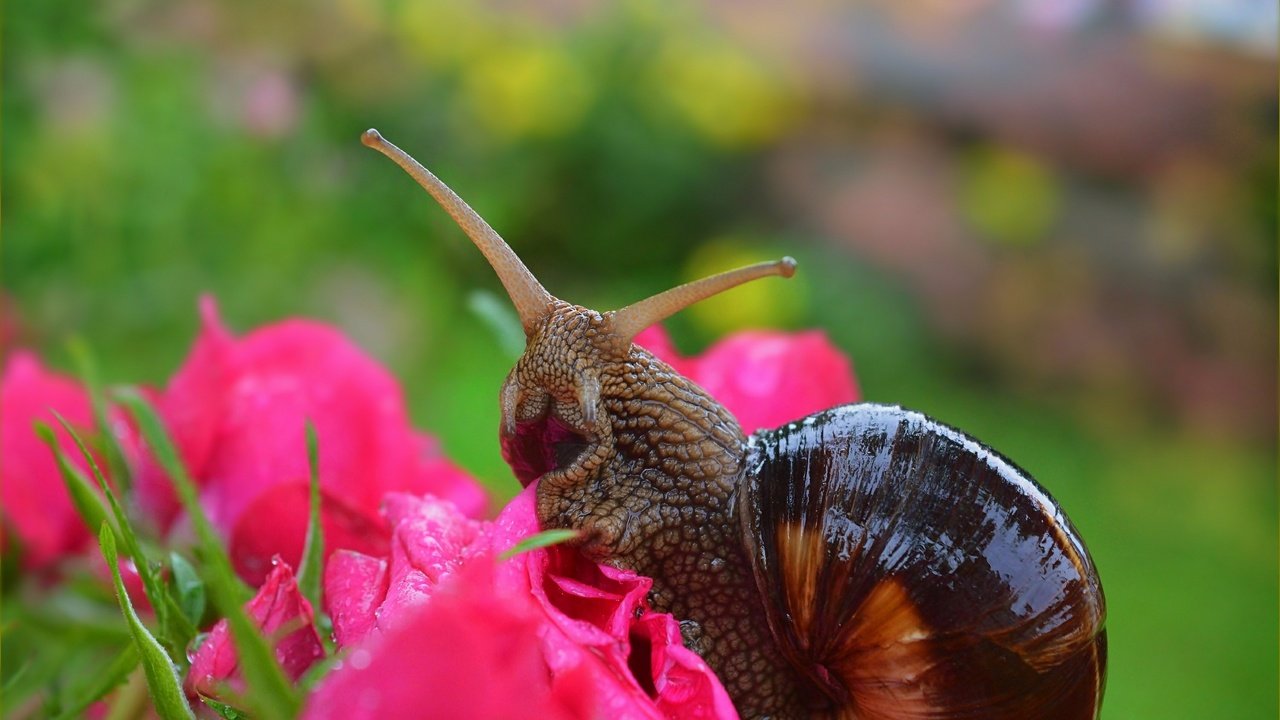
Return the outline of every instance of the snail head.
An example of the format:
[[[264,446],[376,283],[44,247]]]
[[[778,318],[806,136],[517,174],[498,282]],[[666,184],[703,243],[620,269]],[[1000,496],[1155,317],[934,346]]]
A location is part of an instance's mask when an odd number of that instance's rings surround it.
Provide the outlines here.
[[[506,379],[500,395],[502,452],[524,486],[540,478],[542,485],[567,486],[581,484],[598,472],[615,452],[614,423],[609,410],[613,402],[645,397],[645,389],[636,368],[659,367],[658,375],[678,377],[672,370],[632,343],[637,334],[687,306],[748,281],[766,276],[793,276],[796,264],[790,257],[744,267],[682,285],[615,311],[602,313],[558,299],[548,293],[509,246],[474,210],[422,165],[373,130],[365,131],[361,142],[392,159],[411,175],[451,216],[486,257],[510,296],[526,335],[526,349]]]

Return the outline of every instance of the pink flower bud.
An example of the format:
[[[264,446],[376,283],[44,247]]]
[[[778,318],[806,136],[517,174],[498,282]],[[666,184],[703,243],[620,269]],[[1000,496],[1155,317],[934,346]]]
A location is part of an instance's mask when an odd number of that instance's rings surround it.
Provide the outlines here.
[[[313,611],[307,600],[301,595],[291,568],[283,562],[277,562],[253,599],[245,605],[245,610],[273,646],[276,656],[287,676],[295,680],[324,655],[324,650],[313,626]],[[223,696],[224,685],[235,693],[242,693],[245,686],[238,667],[238,659],[226,619],[219,621],[191,657],[191,664],[185,684],[187,692],[217,698]]]

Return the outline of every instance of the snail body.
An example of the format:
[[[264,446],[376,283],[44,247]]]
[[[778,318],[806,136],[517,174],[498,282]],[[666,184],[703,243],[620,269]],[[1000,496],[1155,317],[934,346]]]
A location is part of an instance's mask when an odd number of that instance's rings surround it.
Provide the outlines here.
[[[592,559],[652,577],[651,606],[680,618],[685,641],[716,671],[743,717],[920,718],[1093,718],[1098,714],[1105,678],[1105,606],[1097,573],[1078,534],[1049,494],[1015,465],[961,432],[901,407],[866,404],[842,406],[748,437],[716,399],[631,340],[638,332],[699,300],[751,279],[794,272],[793,260],[761,263],[675,288],[617,311],[601,313],[556,299],[543,288],[500,237],[443,183],[372,130],[363,141],[399,163],[454,217],[494,266],[520,316],[528,346],[501,388],[503,456],[524,485],[536,482],[538,520],[543,527],[578,530],[577,549]]]

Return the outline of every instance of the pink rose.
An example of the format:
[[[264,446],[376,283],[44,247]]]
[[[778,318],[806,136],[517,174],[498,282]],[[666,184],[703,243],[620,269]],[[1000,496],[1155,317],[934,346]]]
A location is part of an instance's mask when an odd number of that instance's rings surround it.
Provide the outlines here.
[[[775,331],[743,331],[720,340],[698,357],[686,358],[679,355],[662,326],[654,326],[638,334],[635,342],[705,389],[735,415],[745,432],[751,433],[760,428],[774,428],[807,415],[839,405],[858,401],[860,395],[848,357],[834,347],[821,330],[790,333]]]
[[[14,532],[24,548],[23,564],[30,569],[44,568],[64,555],[81,549],[90,535],[72,503],[51,451],[34,432],[33,422],[43,421],[53,428],[63,452],[90,478],[89,470],[78,448],[54,417],[56,410],[87,440],[95,428],[89,395],[79,384],[66,377],[47,371],[32,353],[17,350],[7,361],[0,385],[0,499],[0,509],[7,527]],[[113,412],[113,430],[128,454],[134,452],[136,441],[130,428]]]
[[[390,375],[333,328],[305,320],[290,320],[259,329],[240,339],[223,328],[212,299],[201,302],[203,329],[187,360],[156,399],[159,410],[201,492],[201,502],[216,526],[226,535],[236,570],[253,585],[262,582],[276,553],[291,565],[299,561],[306,527],[308,466],[304,427],[308,418],[316,427],[320,452],[320,475],[327,554],[345,547],[376,555],[386,553],[389,528],[377,511],[384,495],[391,491],[434,494],[450,500],[468,514],[483,513],[487,501],[481,488],[462,471],[442,457],[434,440],[410,428],[400,387]],[[137,484],[140,505],[165,527],[179,514],[171,483],[152,461],[143,466]]]
[[[494,671],[484,654],[497,635],[525,653],[538,650],[528,675],[514,691],[513,700],[532,697],[549,708],[561,707],[559,690],[575,686],[589,717],[646,718],[736,718],[724,688],[702,660],[683,645],[675,618],[649,610],[645,598],[652,582],[631,572],[591,563],[567,546],[532,550],[495,564],[496,556],[538,529],[533,501],[536,484],[522,492],[491,524],[469,520],[445,503],[429,498],[390,496],[387,510],[394,526],[391,557],[382,560],[353,553],[335,553],[326,569],[326,601],[340,646],[354,646],[348,663],[323,682],[307,717],[338,717],[357,710],[358,698],[394,696],[400,705],[379,705],[382,713],[398,707],[418,716],[452,716],[450,702],[468,702],[449,689],[469,687],[461,676],[484,678]],[[449,642],[429,653],[422,644],[423,627],[447,622],[455,624]],[[522,705],[502,700],[487,717],[526,715]],[[501,629],[487,624],[494,603],[512,616]],[[414,682],[408,683],[388,669],[414,667]],[[474,658],[451,649],[461,644],[480,649]],[[376,662],[383,672],[365,672]]]
[[[552,675],[548,670],[538,633],[545,622],[529,597],[495,593],[493,564],[476,561],[452,576],[428,603],[405,608],[392,630],[371,636],[348,652],[340,668],[329,675],[309,698],[302,716],[309,720],[335,719],[462,718],[481,720],[522,717],[561,720],[598,718],[591,701],[596,690],[585,672]]]
[[[324,656],[324,649],[313,627],[313,609],[300,592],[291,568],[283,562],[277,562],[256,595],[245,607],[248,614],[272,643],[276,656],[287,676],[296,680],[314,663]],[[238,670],[238,660],[226,619],[219,621],[191,657],[191,665],[185,682],[186,692],[218,698],[225,684],[237,693],[243,692],[244,684]]]

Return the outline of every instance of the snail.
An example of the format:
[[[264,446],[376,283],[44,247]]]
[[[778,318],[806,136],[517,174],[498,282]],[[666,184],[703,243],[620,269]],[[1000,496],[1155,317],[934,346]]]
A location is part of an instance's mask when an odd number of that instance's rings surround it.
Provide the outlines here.
[[[369,129],[361,141],[395,161],[437,200],[486,256],[510,296],[526,335],[526,349],[502,385],[500,443],[503,455],[523,485],[537,481],[536,506],[541,527],[575,529],[577,548],[591,559],[652,577],[651,607],[680,618],[683,638],[716,672],[743,718],[1095,718],[1102,699],[1106,662],[1105,605],[1098,573],[1079,535],[1053,498],[1024,471],[969,436],[917,412],[881,404],[847,404],[747,437],[732,414],[702,389],[632,341],[636,334],[689,305],[752,279],[794,274],[794,260],[760,263],[683,285],[618,310],[601,314],[550,295],[497,233],[448,187],[404,152]]]

